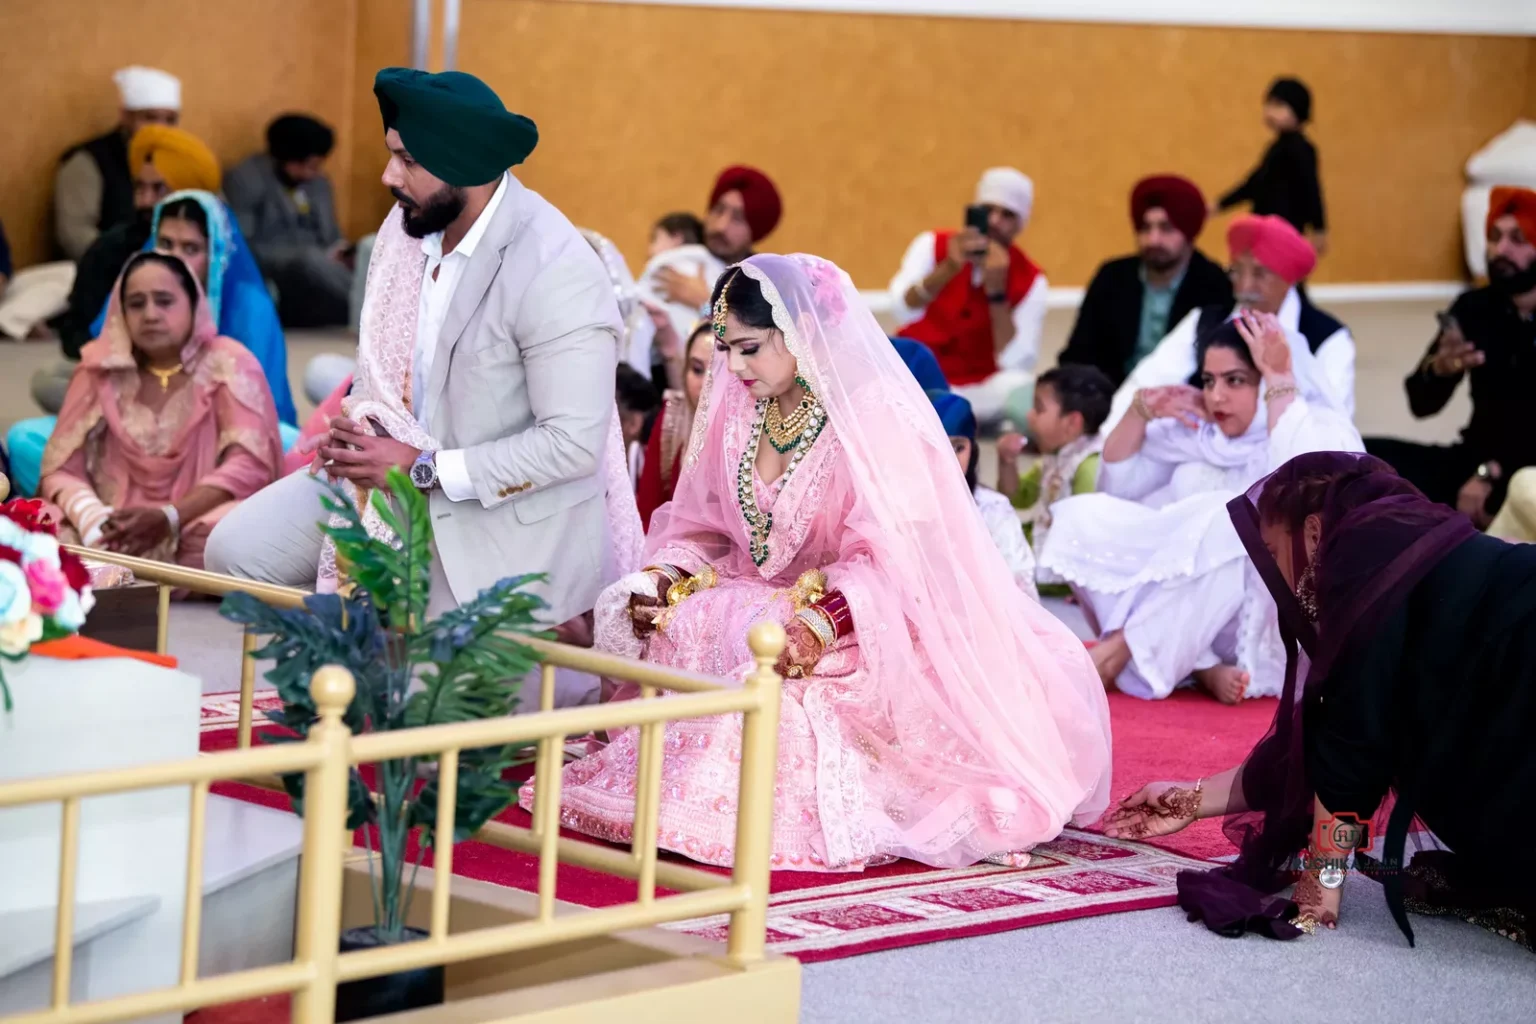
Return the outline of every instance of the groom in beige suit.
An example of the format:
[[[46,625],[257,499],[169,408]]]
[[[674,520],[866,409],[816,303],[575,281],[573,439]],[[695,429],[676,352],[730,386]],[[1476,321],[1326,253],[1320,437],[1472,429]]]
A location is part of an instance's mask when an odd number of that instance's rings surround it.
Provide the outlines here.
[[[399,203],[381,229],[371,259],[358,368],[347,416],[336,418],[318,447],[317,462],[330,477],[377,489],[391,468],[402,468],[429,497],[434,531],[433,612],[456,606],[507,575],[545,572],[549,621],[577,634],[603,585],[620,575],[610,535],[605,458],[613,417],[619,311],[605,269],[587,242],[559,211],[509,173],[537,144],[534,122],[508,112],[488,86],[468,74],[386,69],[375,80],[390,158],[382,179]],[[272,484],[225,517],[208,541],[206,560],[211,571],[306,588],[314,583],[321,549],[322,487],[302,471]]]

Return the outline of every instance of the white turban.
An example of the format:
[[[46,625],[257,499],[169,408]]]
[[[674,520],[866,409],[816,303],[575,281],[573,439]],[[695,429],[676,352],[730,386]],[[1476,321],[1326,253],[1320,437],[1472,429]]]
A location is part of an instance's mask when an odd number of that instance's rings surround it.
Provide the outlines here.
[[[122,109],[130,111],[165,109],[179,111],[181,107],[181,84],[179,79],[168,73],[157,69],[139,66],[130,66],[115,72],[113,78],[120,92]]]
[[[974,201],[978,204],[997,206],[1016,214],[1025,224],[1029,221],[1032,210],[1034,191],[1033,181],[1017,169],[1006,167],[997,167],[985,170],[977,185]]]

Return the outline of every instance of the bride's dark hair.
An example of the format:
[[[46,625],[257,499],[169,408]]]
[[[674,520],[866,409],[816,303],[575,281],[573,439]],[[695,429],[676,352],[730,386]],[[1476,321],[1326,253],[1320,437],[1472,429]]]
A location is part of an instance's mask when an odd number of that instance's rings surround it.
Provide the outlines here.
[[[760,282],[734,266],[722,274],[713,291],[710,304],[712,310],[724,291],[729,310],[745,326],[762,329],[775,328],[771,305],[763,294]]]

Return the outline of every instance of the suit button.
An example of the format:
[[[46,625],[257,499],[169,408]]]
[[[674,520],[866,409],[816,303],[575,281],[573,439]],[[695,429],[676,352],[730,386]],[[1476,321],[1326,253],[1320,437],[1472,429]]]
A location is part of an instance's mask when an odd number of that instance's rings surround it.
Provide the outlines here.
[[[498,493],[498,497],[502,497],[503,498],[508,497],[510,492],[508,488],[503,487]]]

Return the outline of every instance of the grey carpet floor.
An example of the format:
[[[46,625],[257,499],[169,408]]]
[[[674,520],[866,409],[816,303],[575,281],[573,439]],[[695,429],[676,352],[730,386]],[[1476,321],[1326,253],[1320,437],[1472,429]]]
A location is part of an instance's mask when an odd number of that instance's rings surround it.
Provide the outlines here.
[[[1259,938],[1223,939],[1190,922],[1175,908],[1111,915],[810,965],[804,969],[803,1024],[990,1024],[994,1022],[1246,1022],[1366,1024],[1377,1022],[1529,1022],[1536,1018],[1536,957],[1507,940],[1456,920],[1412,917],[1418,946],[1409,948],[1388,915],[1378,885],[1360,877],[1347,881],[1340,929],[1283,943]]]

